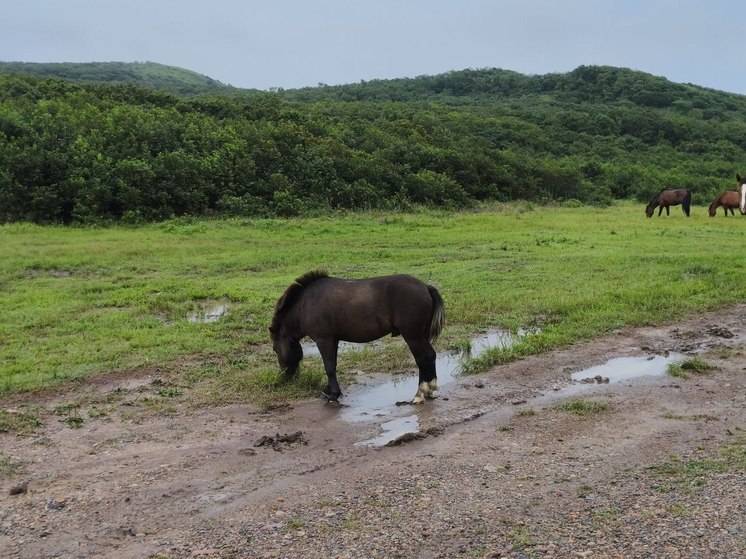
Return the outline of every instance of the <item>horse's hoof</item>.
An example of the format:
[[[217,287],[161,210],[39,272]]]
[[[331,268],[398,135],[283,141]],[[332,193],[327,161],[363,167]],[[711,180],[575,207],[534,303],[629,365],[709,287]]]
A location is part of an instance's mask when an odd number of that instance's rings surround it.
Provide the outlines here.
[[[321,397],[324,398],[327,402],[332,403],[338,403],[339,397],[343,396],[342,395],[341,393],[336,395],[329,394],[323,391],[322,390]]]
[[[425,399],[422,395],[418,393],[413,399],[410,403],[414,405],[419,405],[425,403]]]

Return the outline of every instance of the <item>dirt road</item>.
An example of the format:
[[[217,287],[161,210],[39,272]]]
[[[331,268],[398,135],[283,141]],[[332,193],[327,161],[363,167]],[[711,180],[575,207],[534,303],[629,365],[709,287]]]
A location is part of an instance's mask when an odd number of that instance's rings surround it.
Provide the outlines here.
[[[172,390],[164,380],[151,375],[92,385],[43,404],[47,410],[76,398],[85,403],[74,411],[86,420],[76,429],[76,415],[44,415],[44,425],[29,436],[0,433],[3,454],[18,466],[3,478],[0,499],[0,557],[85,557],[139,558],[226,557],[419,557],[746,557],[746,392],[746,304],[667,327],[624,330],[605,338],[498,367],[483,375],[455,378],[436,400],[419,407],[394,406],[394,398],[367,408],[363,404],[387,379],[372,379],[348,390],[347,407],[332,407],[315,400],[267,411],[238,406],[194,410],[183,405],[142,415],[129,411],[147,404],[149,394]],[[716,369],[682,379],[663,374],[666,362],[694,352]],[[594,369],[601,383],[579,382],[577,372],[622,356],[642,359],[612,362],[616,369]],[[27,492],[10,496],[9,489],[28,480]],[[301,433],[282,442],[274,436]]]

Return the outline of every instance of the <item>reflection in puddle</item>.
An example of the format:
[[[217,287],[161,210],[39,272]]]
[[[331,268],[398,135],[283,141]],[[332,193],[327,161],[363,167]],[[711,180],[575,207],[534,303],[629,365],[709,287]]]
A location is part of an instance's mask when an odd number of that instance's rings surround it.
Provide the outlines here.
[[[187,314],[187,320],[192,323],[212,323],[217,321],[227,314],[229,307],[228,301],[220,300],[222,301],[209,301],[202,303],[200,309]]]
[[[352,387],[343,400],[345,405],[340,414],[341,419],[350,422],[361,422],[372,421],[379,417],[395,415],[397,410],[396,402],[412,400],[417,390],[418,378],[417,374],[390,377],[384,382]],[[440,388],[452,383],[461,372],[465,359],[478,357],[488,350],[494,348],[509,348],[530,332],[520,331],[516,334],[503,330],[491,330],[472,339],[468,350],[437,353],[436,362],[437,380]],[[380,427],[383,431],[380,436],[357,443],[368,446],[382,446],[404,434],[418,431],[418,415],[412,415],[383,423]],[[350,346],[362,346],[366,344],[346,344]],[[304,346],[304,354],[309,355],[306,351],[308,344]]]
[[[683,359],[683,355],[676,353],[671,353],[667,356],[633,357],[624,357],[611,359],[602,365],[596,366],[571,374],[572,380],[582,382],[587,379],[591,379],[595,377],[608,378],[608,382],[613,383],[621,382],[644,376],[660,376],[666,374],[668,365]]]
[[[418,432],[419,428],[419,420],[418,415],[414,414],[409,416],[394,419],[381,424],[381,434],[375,437],[356,443],[355,446],[384,446],[388,443],[395,440],[406,433]]]
[[[361,351],[367,347],[374,347],[380,345],[380,342],[375,341],[370,343],[359,343],[340,341],[338,344],[338,354],[339,354],[351,351]],[[313,358],[320,357],[320,353],[315,342],[311,341],[307,341],[301,343],[304,358]]]

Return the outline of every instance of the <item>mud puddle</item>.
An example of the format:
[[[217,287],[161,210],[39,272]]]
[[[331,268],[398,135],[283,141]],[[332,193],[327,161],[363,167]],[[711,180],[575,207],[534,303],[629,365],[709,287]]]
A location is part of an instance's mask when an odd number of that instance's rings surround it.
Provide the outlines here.
[[[338,354],[354,351],[361,351],[367,348],[379,346],[382,344],[378,341],[367,343],[360,343],[340,341],[338,345]],[[320,358],[320,352],[315,342],[310,340],[301,343],[304,358]]]
[[[191,323],[213,323],[218,321],[228,313],[230,305],[228,300],[212,300],[203,302],[200,304],[200,308],[187,314],[187,320]]]
[[[667,373],[668,365],[685,360],[685,355],[673,352],[666,355],[637,356],[613,358],[602,364],[590,367],[572,374],[570,385],[550,393],[522,402],[528,405],[546,405],[573,396],[578,396],[590,391],[598,384],[613,384],[625,382],[641,381],[647,378],[664,377]],[[411,397],[417,387],[417,377],[410,377],[393,386],[396,380],[380,384],[352,395],[348,403],[350,407],[343,410],[340,416],[343,420],[351,422],[369,421],[374,417],[389,416],[395,413],[391,408],[391,398]],[[490,332],[473,340],[471,351],[439,354],[438,379],[443,384],[451,383],[460,372],[465,356],[476,357],[492,347],[508,347],[520,338],[507,332]],[[420,414],[431,413],[427,405],[416,413],[384,422],[380,426],[381,432],[377,436],[358,442],[356,446],[383,446],[409,433],[417,433],[420,429]],[[514,414],[515,402],[503,410],[507,418]]]
[[[340,419],[349,423],[370,422],[382,417],[389,417],[411,412],[412,408],[408,406],[397,406],[397,402],[406,402],[414,398],[418,385],[418,375],[412,374],[392,378],[387,376],[383,382],[375,378],[371,378],[368,383],[351,388],[349,393],[344,399],[344,406],[339,415]],[[470,341],[469,348],[459,351],[450,351],[438,353],[436,359],[436,367],[439,390],[453,383],[462,371],[463,365],[468,358],[478,357],[489,349],[510,347],[531,332],[520,330],[515,334],[505,330],[494,329],[477,336]],[[417,413],[389,420],[380,425],[381,433],[375,437],[356,443],[365,446],[383,446],[407,433],[418,432],[421,413],[428,413],[432,405],[418,406]]]
[[[618,383],[637,379],[641,377],[652,376],[662,376],[666,374],[668,365],[685,359],[685,355],[678,353],[670,353],[665,356],[661,355],[626,357],[612,358],[602,365],[594,366],[574,373],[570,376],[574,382],[588,383],[588,381],[594,381],[598,383]]]

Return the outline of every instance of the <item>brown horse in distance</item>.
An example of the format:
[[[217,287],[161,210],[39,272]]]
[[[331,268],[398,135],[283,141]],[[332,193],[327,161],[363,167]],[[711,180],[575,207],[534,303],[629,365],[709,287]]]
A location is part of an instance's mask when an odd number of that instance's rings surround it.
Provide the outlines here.
[[[709,213],[710,217],[715,217],[717,208],[722,207],[724,211],[724,215],[728,217],[728,211],[730,211],[731,215],[735,215],[734,210],[740,206],[741,192],[735,191],[726,191],[720,194],[709,206]]]
[[[664,207],[668,216],[670,214],[670,206],[681,204],[683,212],[687,217],[690,216],[691,200],[691,191],[684,189],[664,189],[654,196],[646,208],[646,215],[650,218],[653,214],[656,207],[659,207],[658,216],[662,214]]]
[[[736,175],[737,181],[736,190],[730,190],[722,193],[709,205],[709,214],[712,218],[716,215],[716,211],[719,207],[723,207],[726,218],[730,210],[731,215],[735,215],[735,209],[738,208],[743,215],[746,215],[746,181],[738,174]]]
[[[436,368],[436,353],[430,342],[441,333],[445,319],[444,303],[437,289],[409,275],[396,275],[357,280],[329,277],[325,272],[314,271],[297,278],[286,290],[277,302],[270,330],[271,337],[280,368],[288,376],[295,375],[304,354],[299,340],[307,336],[314,340],[322,357],[328,381],[323,393],[328,400],[336,401],[342,394],[336,377],[338,341],[369,342],[389,334],[403,337],[415,359],[419,370],[419,384],[413,403],[422,403],[425,398],[432,398],[437,389]]]

